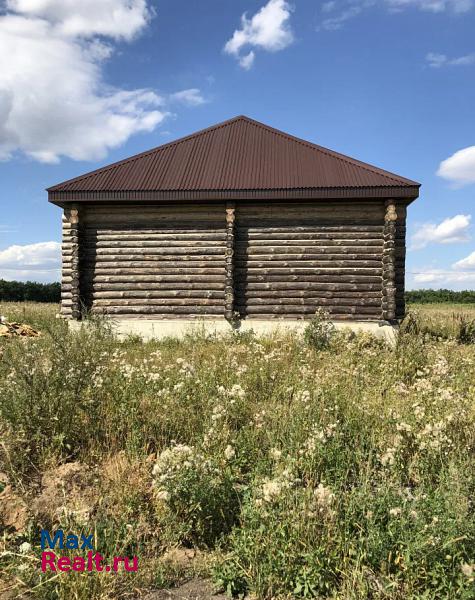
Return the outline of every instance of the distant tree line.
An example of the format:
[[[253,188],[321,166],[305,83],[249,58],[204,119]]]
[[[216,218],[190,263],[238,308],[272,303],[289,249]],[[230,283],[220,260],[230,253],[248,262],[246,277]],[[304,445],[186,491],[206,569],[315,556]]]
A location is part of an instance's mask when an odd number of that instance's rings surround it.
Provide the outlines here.
[[[15,301],[19,302],[24,301],[47,302],[56,303],[60,303],[60,292],[61,288],[59,282],[49,283],[40,283],[28,281],[27,282],[9,281],[0,279],[0,301]]]
[[[434,290],[432,289],[422,289],[420,290],[415,290],[407,291],[405,295],[406,302],[411,303],[463,303],[461,304],[475,303],[475,291],[473,290],[456,291],[445,289]]]
[[[60,303],[60,283],[58,282],[44,284],[30,281],[24,282],[0,280],[0,301],[28,301]],[[434,290],[432,289],[422,289],[420,290],[412,290],[405,293],[406,302],[411,303],[475,303],[475,290],[456,291],[445,289]]]

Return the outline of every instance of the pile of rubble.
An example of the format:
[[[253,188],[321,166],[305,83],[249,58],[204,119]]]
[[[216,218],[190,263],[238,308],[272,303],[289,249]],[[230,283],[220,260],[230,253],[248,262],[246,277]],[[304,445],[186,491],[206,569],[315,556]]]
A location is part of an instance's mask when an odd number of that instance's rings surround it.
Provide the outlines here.
[[[2,316],[0,316],[0,337],[37,337],[41,334],[29,325],[16,322],[9,322]]]

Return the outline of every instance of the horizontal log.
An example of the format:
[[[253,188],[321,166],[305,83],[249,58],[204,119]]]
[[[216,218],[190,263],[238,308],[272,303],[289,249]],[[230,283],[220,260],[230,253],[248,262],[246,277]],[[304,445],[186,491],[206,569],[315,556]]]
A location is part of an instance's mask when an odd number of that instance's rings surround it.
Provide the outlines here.
[[[186,239],[191,236],[197,236],[208,235],[212,238],[216,236],[223,236],[224,230],[224,222],[218,225],[214,224],[210,227],[206,227],[201,223],[190,226],[184,227],[182,223],[174,227],[167,227],[163,226],[150,228],[145,225],[140,227],[130,223],[121,227],[117,225],[110,225],[95,226],[86,224],[83,229],[86,236],[107,237],[114,239],[122,235],[134,237],[137,236],[148,236],[171,237],[177,239],[181,239],[175,236],[182,236]]]
[[[284,314],[260,313],[256,314],[251,314],[241,313],[241,318],[251,322],[254,320],[263,320],[274,319],[278,322],[292,320],[311,321],[313,315],[310,313],[306,314],[302,313],[297,313],[287,312]],[[369,322],[380,321],[382,317],[380,313],[375,313],[372,315],[358,313],[348,314],[342,314],[335,312],[331,312],[331,319],[335,321],[367,321]]]
[[[246,289],[249,293],[254,291],[288,289],[296,290],[313,289],[315,290],[320,289],[328,290],[335,289],[353,289],[373,291],[382,290],[382,278],[374,283],[365,281],[355,282],[353,277],[351,281],[344,281],[342,277],[337,281],[322,281],[322,277],[314,282],[301,282],[303,281],[289,282],[255,283],[251,282],[246,284]],[[352,288],[345,287],[349,284],[355,284]]]
[[[382,228],[380,233],[376,232],[356,231],[334,231],[328,232],[326,228],[310,228],[306,231],[295,232],[294,228],[287,228],[277,232],[268,230],[263,228],[257,231],[251,231],[244,228],[237,227],[236,238],[239,241],[250,241],[254,243],[268,240],[273,241],[286,240],[290,241],[294,240],[299,241],[307,240],[324,241],[325,240],[344,243],[353,240],[357,243],[367,243],[382,244]]]
[[[127,228],[127,227],[148,228],[171,228],[175,227],[184,228],[219,228],[223,226],[224,220],[224,209],[222,213],[215,213],[197,212],[192,214],[188,210],[180,214],[175,213],[171,214],[159,214],[156,212],[141,212],[138,210],[134,212],[111,212],[107,214],[88,216],[86,215],[81,222],[87,226],[102,227],[100,226]]]
[[[159,307],[177,307],[181,306],[184,307],[188,306],[192,307],[201,306],[217,306],[224,307],[223,301],[222,299],[200,298],[194,298],[185,299],[181,298],[157,299],[147,299],[145,304],[143,299],[115,299],[111,300],[101,299],[95,299],[93,302],[93,307],[127,307],[136,306]]]
[[[87,235],[91,232],[97,231],[121,231],[142,233],[145,231],[151,231],[163,233],[173,233],[214,232],[219,232],[223,231],[224,225],[224,215],[218,220],[194,220],[187,218],[180,219],[176,221],[170,221],[166,222],[153,219],[146,219],[142,221],[138,221],[131,219],[126,221],[118,220],[84,223],[81,230]]]
[[[201,282],[206,284],[213,282],[224,282],[224,277],[221,275],[121,275],[117,274],[109,276],[103,275],[90,275],[84,274],[82,278],[83,282],[104,283],[135,283],[139,282],[146,283],[163,283],[161,282],[196,283]]]
[[[218,314],[198,313],[146,313],[144,314],[139,312],[135,313],[122,313],[108,316],[115,321],[118,321],[126,319],[143,320],[143,319],[160,321],[163,320],[178,320],[192,321],[199,323],[202,321],[206,321],[215,320],[224,321],[224,310],[223,313]]]
[[[224,282],[195,282],[191,283],[183,282],[177,282],[143,283],[135,281],[127,283],[123,282],[97,283],[90,284],[89,289],[90,292],[105,291],[121,291],[142,290],[151,291],[158,290],[162,291],[167,290],[202,290],[206,291],[211,290],[220,290],[224,291]]]
[[[278,226],[258,223],[254,226],[250,225],[242,226],[238,220],[236,228],[236,235],[242,235],[243,231],[247,235],[266,233],[267,234],[285,234],[290,231],[297,234],[302,233],[348,233],[352,232],[359,235],[366,233],[376,233],[382,235],[384,226],[382,222],[375,225],[369,224],[358,225],[346,224],[328,224],[322,225],[317,222],[311,225],[304,225],[301,223],[294,225],[290,228],[286,222]]]
[[[224,269],[225,265],[225,258],[215,257],[215,260],[189,260],[165,261],[161,259],[156,260],[136,261],[129,261],[126,256],[124,259],[119,261],[108,261],[88,259],[81,259],[81,269],[106,269],[110,270],[123,269],[156,269],[165,268],[169,269],[182,268],[189,268]]]
[[[224,290],[219,291],[203,290],[169,290],[155,291],[133,290],[118,291],[99,291],[89,293],[89,297],[94,300],[105,299],[162,299],[185,298],[210,298],[224,300]]]
[[[243,310],[243,314],[247,315],[252,314],[287,314],[285,313],[297,314],[301,313],[306,314],[310,314],[315,313],[315,306],[287,305],[279,305],[251,306],[247,305]],[[379,315],[381,311],[377,307],[351,306],[340,306],[335,307],[329,306],[328,309],[330,313],[334,312],[333,308],[335,308],[338,314],[354,314]]]
[[[105,255],[101,253],[100,258],[92,254],[81,255],[81,260],[86,262],[90,261],[103,263],[110,262],[133,261],[142,262],[146,261],[157,262],[169,261],[171,264],[173,261],[180,262],[188,262],[193,261],[214,263],[212,262],[222,263],[224,260],[224,255],[217,254],[207,255],[183,255],[181,256],[173,255],[139,254],[109,254]]]
[[[222,212],[225,203],[219,202],[181,203],[162,203],[156,204],[143,202],[134,204],[124,204],[116,203],[87,205],[85,211],[82,212],[83,216],[93,217],[96,215],[102,215],[106,217],[119,214],[155,214],[167,216],[177,214],[175,215]]]
[[[83,216],[81,220],[83,224],[98,226],[103,225],[109,226],[118,224],[151,227],[161,226],[170,227],[177,226],[182,228],[184,222],[198,228],[203,223],[218,225],[224,223],[224,211],[217,211],[195,210],[190,204],[179,211],[170,211],[164,208],[161,210],[141,208],[136,207],[136,210],[115,210],[103,213],[87,214]]]
[[[94,307],[90,310],[96,314],[107,314],[111,315],[130,314],[141,314],[145,315],[150,314],[208,314],[219,315],[224,314],[224,306],[190,306],[184,307],[178,306],[168,307],[166,306],[154,307],[147,305],[141,306],[130,306],[98,307]]]
[[[274,217],[268,217],[262,213],[262,217],[250,218],[242,216],[238,218],[239,227],[252,229],[261,228],[269,229],[280,228],[290,228],[294,230],[298,227],[303,226],[307,228],[338,228],[342,230],[359,229],[369,231],[373,228],[376,230],[382,226],[383,219],[376,217],[358,216],[353,214],[335,216],[328,215],[320,217],[311,217],[307,218],[301,217],[290,217],[282,216],[278,218]]]
[[[243,302],[240,297],[236,296],[236,306],[250,309],[254,306],[261,306],[300,305],[312,307],[314,311],[317,306],[370,306],[381,307],[381,298],[367,298],[364,294],[359,297],[347,298],[296,298],[292,297],[288,298],[248,298]]]
[[[269,284],[271,288],[277,283],[287,284],[298,283],[333,283],[337,284],[342,283],[371,283],[382,284],[382,280],[381,274],[369,272],[369,273],[356,274],[350,271],[343,273],[337,270],[328,270],[310,275],[280,275],[276,276],[272,275],[245,275],[247,276],[236,275],[234,280],[236,287],[244,289],[257,283]]]
[[[237,275],[242,277],[259,275],[263,276],[268,275],[295,275],[299,276],[323,274],[335,272],[346,274],[352,274],[356,273],[381,275],[381,264],[376,261],[327,261],[325,262],[313,263],[306,268],[302,267],[294,268],[273,268],[271,262],[267,263],[266,268],[260,267],[254,267],[252,262],[248,268],[237,266],[235,271]]]
[[[319,259],[315,260],[310,259],[298,260],[276,260],[282,257],[274,257],[270,260],[255,260],[254,257],[250,260],[237,256],[236,255],[234,263],[237,269],[245,269],[249,270],[262,269],[281,269],[286,270],[294,268],[297,269],[303,268],[307,269],[320,268],[336,268],[343,266],[354,269],[357,264],[357,260],[346,260],[342,261],[334,260],[328,261],[326,258],[323,262]],[[379,268],[383,265],[380,260],[369,261]]]
[[[285,283],[289,284],[295,282],[336,283],[379,283],[383,280],[380,275],[348,274],[340,274],[337,272],[327,274],[307,275],[304,277],[293,275],[289,275],[285,277],[286,281],[283,281],[283,276],[274,276],[270,275],[262,276],[255,276],[249,275],[244,278],[237,276],[235,281],[239,283],[241,281],[247,284],[260,283],[272,287],[274,283]]]
[[[121,240],[109,241],[95,240],[87,238],[81,242],[82,248],[98,248],[98,253],[102,253],[106,249],[114,248],[137,249],[159,248],[174,249],[183,249],[186,253],[191,248],[201,248],[205,249],[212,248],[224,248],[224,240],[183,240],[179,241],[171,240]]]
[[[155,230],[139,231],[134,233],[129,231],[118,231],[111,233],[104,233],[100,230],[86,230],[85,239],[89,241],[105,242],[128,241],[132,242],[144,240],[149,241],[165,242],[170,241],[178,243],[180,241],[209,241],[224,242],[226,233],[217,231],[213,232],[196,230],[185,233],[176,233],[175,231],[164,233],[159,230]]]
[[[382,223],[384,219],[382,207],[375,211],[372,207],[368,209],[359,203],[342,207],[329,206],[325,207],[314,203],[314,205],[305,210],[303,207],[297,206],[291,208],[287,207],[264,205],[253,210],[249,207],[238,207],[236,218],[240,225],[247,224],[251,225],[256,224],[265,224],[266,222],[278,224],[284,224],[290,222],[295,222],[299,225],[327,222],[331,224],[350,223],[360,223],[373,222],[377,224]]]
[[[259,298],[257,299],[280,298],[307,298],[311,299],[326,298],[358,298],[363,295],[366,298],[381,298],[381,291],[370,291],[366,290],[362,291],[355,290],[347,291],[339,289],[331,290],[315,290],[311,289],[303,290],[272,290],[248,291],[244,288],[238,288],[236,291],[236,298],[240,300],[241,304],[245,303],[246,299]]]
[[[365,239],[359,240],[354,237],[345,239],[318,238],[315,236],[306,235],[293,238],[270,239],[263,236],[262,239],[246,239],[243,237],[236,237],[236,247],[240,248],[248,246],[255,248],[260,247],[298,246],[303,245],[314,247],[323,247],[327,248],[334,247],[373,247],[383,249],[383,239]]]
[[[208,246],[204,247],[186,247],[172,248],[170,247],[158,248],[153,247],[144,249],[144,254],[151,256],[159,256],[164,255],[168,256],[191,255],[224,255],[224,247],[220,246]],[[141,252],[137,252],[138,248],[129,247],[107,248],[102,248],[96,252],[95,248],[85,246],[82,253],[85,256],[96,255],[100,255],[101,257],[111,255],[131,255],[135,252],[139,257]]]
[[[294,211],[303,212],[305,211],[313,213],[324,210],[336,211],[335,209],[355,210],[359,209],[364,210],[374,210],[383,213],[384,200],[380,199],[376,200],[360,199],[356,200],[342,199],[337,200],[331,199],[321,199],[317,202],[311,199],[307,199],[298,201],[294,200],[290,201],[281,199],[276,200],[254,201],[241,202],[237,204],[237,210],[240,215],[243,212],[247,214],[255,213],[258,215],[265,209],[268,211],[289,212]]]
[[[236,255],[236,260],[242,261],[244,260],[248,262],[253,261],[263,261],[282,260],[286,261],[301,260],[315,260],[313,261],[324,260],[328,261],[335,260],[372,260],[381,261],[381,254],[365,252],[355,253],[347,253],[343,251],[336,253],[325,252],[308,249],[300,251],[289,248],[282,252],[278,249],[274,252],[263,253],[257,253],[253,251],[246,254],[240,253]]]
[[[304,246],[300,245],[276,246],[258,246],[242,244],[235,244],[236,251],[236,255],[240,257],[251,257],[255,255],[278,255],[282,254],[287,255],[310,255],[314,256],[325,255],[329,255],[333,257],[345,256],[364,257],[369,256],[381,260],[382,254],[382,247],[372,246],[316,246],[312,245]]]
[[[151,269],[143,268],[131,268],[133,269],[123,268],[107,269],[100,266],[92,267],[88,267],[82,266],[81,272],[81,276],[87,279],[92,277],[107,276],[134,276],[163,275],[195,275],[199,276],[204,275],[218,275],[224,278],[224,267],[218,268],[213,268],[209,267],[203,268],[175,267],[171,268],[167,268],[167,266],[157,267]]]

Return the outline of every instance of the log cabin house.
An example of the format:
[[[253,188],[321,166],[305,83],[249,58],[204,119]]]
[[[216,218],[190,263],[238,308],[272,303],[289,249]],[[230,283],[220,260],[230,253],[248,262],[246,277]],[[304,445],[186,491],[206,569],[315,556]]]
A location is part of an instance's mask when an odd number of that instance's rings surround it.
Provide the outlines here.
[[[140,319],[154,322],[154,327],[165,320],[211,319],[222,324],[309,320],[319,306],[327,309],[335,321],[394,324],[404,316],[404,290],[406,207],[419,196],[418,183],[295,137],[241,115],[201,131],[49,188],[49,201],[63,208],[62,316],[78,321],[85,311],[107,315],[122,322]]]

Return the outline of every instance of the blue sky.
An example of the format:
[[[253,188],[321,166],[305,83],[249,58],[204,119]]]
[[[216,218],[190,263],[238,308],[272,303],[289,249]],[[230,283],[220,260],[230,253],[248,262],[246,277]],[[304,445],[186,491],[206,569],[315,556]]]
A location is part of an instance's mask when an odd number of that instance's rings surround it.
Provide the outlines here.
[[[0,0],[0,277],[46,281],[58,279],[58,243],[60,239],[60,209],[48,204],[45,187],[242,113],[283,130],[421,182],[421,197],[409,208],[407,270],[409,287],[444,287],[463,289],[475,288],[475,244],[473,240],[472,211],[475,190],[475,0],[331,0],[325,3],[308,0],[153,0]]]

